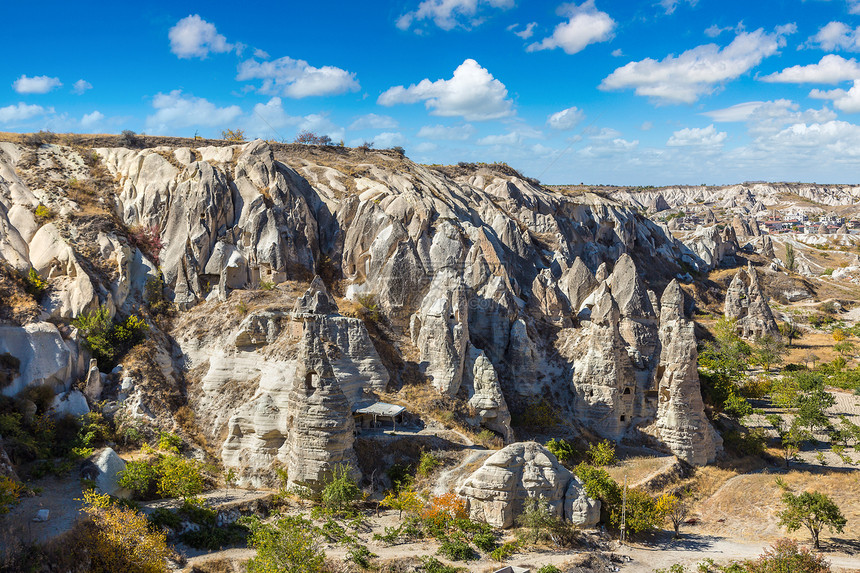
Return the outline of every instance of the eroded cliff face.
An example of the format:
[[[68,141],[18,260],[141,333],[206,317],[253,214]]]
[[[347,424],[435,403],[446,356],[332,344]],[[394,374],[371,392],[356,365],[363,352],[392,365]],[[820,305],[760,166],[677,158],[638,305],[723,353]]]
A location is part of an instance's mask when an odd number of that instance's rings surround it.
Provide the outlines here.
[[[34,267],[50,281],[51,293],[42,318],[61,322],[104,304],[121,315],[142,304],[142,285],[161,268],[167,297],[180,309],[165,353],[172,358],[175,380],[188,379],[188,401],[227,466],[241,468],[248,484],[271,481],[273,463],[287,465],[292,479],[314,483],[335,465],[352,460],[352,412],[359,403],[401,383],[401,369],[386,370],[361,320],[340,315],[326,284],[354,302],[374,307],[402,342],[397,360],[414,363],[435,390],[472,406],[476,422],[511,440],[511,415],[547,400],[561,415],[608,437],[638,439],[640,430],[659,418],[657,368],[663,347],[658,293],[686,264],[705,270],[732,248],[734,236],[707,235],[708,248],[697,252],[673,238],[666,228],[613,201],[587,194],[572,198],[543,189],[503,166],[433,169],[390,152],[270,145],[256,141],[219,147],[98,148],[99,164],[109,173],[114,192],[95,195],[108,225],[88,225],[76,212],[82,207],[60,183],[73,172],[85,180],[87,156],[69,148],[48,145],[33,151],[4,143],[0,160],[0,258],[21,271]],[[128,227],[152,229],[162,245],[156,265],[129,240]],[[666,443],[674,450],[697,449],[697,438],[680,430]],[[58,360],[53,378],[85,360],[72,354]],[[31,211],[41,202],[58,215],[51,223],[37,220]],[[87,238],[99,266],[82,257],[83,230]],[[15,384],[38,383],[39,373],[27,371]],[[673,406],[675,412],[689,406],[700,417],[700,399]],[[54,182],[50,191],[32,187],[50,174]],[[68,347],[75,336],[61,337]]]

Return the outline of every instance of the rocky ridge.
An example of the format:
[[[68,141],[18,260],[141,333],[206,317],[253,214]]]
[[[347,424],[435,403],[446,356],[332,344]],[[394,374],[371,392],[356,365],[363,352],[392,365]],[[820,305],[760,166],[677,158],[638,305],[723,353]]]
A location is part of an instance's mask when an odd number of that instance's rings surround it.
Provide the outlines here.
[[[153,369],[172,387],[181,390],[226,466],[243,468],[244,483],[269,483],[273,463],[286,465],[292,480],[315,483],[336,464],[352,461],[353,409],[385,389],[402,385],[402,370],[385,368],[361,320],[341,315],[327,285],[355,304],[371,307],[402,336],[397,360],[413,363],[438,392],[471,405],[479,424],[513,440],[512,416],[549,399],[560,416],[613,439],[646,439],[645,429],[660,419],[658,368],[663,351],[689,343],[660,335],[663,325],[658,293],[686,267],[706,271],[729,258],[738,246],[733,232],[710,229],[691,247],[672,237],[668,229],[611,200],[588,194],[572,198],[549,191],[507,170],[483,166],[464,174],[415,164],[396,154],[327,148],[273,147],[258,141],[219,147],[97,148],[98,163],[113,179],[114,190],[89,199],[72,194],[71,176],[87,180],[88,153],[53,144],[31,149],[5,143],[0,146],[0,259],[23,273],[33,268],[50,282],[40,318],[0,333],[0,350],[25,359],[5,393],[15,394],[27,385],[50,384],[61,392],[88,375],[88,358],[68,320],[101,306],[122,317],[144,304],[144,284],[161,276],[165,295],[181,311],[169,332],[159,334]],[[694,463],[712,458],[716,448],[701,426],[700,402],[676,400],[664,410],[678,415],[656,439]],[[133,389],[145,382],[124,372],[120,386],[104,395],[138,416],[155,418],[153,405]],[[667,384],[677,392],[695,392],[694,353],[676,350],[687,361]],[[272,304],[236,313],[244,291],[271,290]],[[131,241],[131,228],[149,230],[161,245],[156,254]],[[294,283],[307,290],[296,303],[284,308],[283,291]],[[50,345],[15,347],[22,336],[47,336]],[[104,209],[99,225],[79,213],[86,208]],[[50,223],[33,214],[40,204],[56,215]],[[83,244],[96,250],[84,258]]]

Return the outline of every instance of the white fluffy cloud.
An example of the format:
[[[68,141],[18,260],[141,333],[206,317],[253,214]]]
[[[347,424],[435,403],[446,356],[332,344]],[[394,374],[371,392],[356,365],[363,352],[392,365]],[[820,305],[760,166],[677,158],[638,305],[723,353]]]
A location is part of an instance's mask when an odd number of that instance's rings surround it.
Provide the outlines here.
[[[741,33],[727,46],[721,48],[715,44],[702,45],[686,51],[677,56],[670,55],[660,61],[648,58],[618,68],[602,81],[599,87],[604,90],[614,90],[634,88],[637,95],[650,97],[661,103],[693,103],[702,95],[712,93],[718,85],[738,77],[757,65],[766,57],[774,54],[784,43],[783,35],[795,31],[794,25],[780,27],[772,34],[766,33],[761,29],[748,33]]]
[[[779,72],[761,78],[764,82],[783,83],[826,83],[833,84],[852,79],[860,78],[860,66],[854,58],[847,60],[838,55],[829,54],[822,57],[819,63],[802,66],[798,65],[787,68]]]
[[[447,127],[442,125],[424,126],[418,131],[417,136],[424,138],[435,140],[464,141],[467,140],[475,134],[476,130],[471,124],[462,124],[464,125]]]
[[[42,94],[47,93],[56,88],[63,86],[59,79],[55,77],[41,76],[30,77],[23,75],[13,82],[12,86],[15,91],[20,94]]]
[[[407,30],[411,27],[423,21],[432,21],[435,25],[444,30],[450,30],[458,26],[465,26],[470,27],[481,23],[481,19],[477,17],[478,11],[485,6],[496,8],[508,9],[514,6],[514,0],[424,0],[419,5],[417,9],[402,15],[396,22],[397,27],[403,30]]]
[[[22,102],[17,104],[11,105],[4,107],[0,107],[0,123],[5,124],[24,121],[31,118],[55,112],[52,108],[45,108],[41,106],[33,104],[26,104]]]
[[[354,73],[332,66],[315,67],[302,60],[296,60],[285,56],[276,60],[259,62],[254,59],[241,62],[236,80],[245,81],[258,79],[264,80],[258,92],[269,95],[281,95],[297,99],[312,96],[336,95],[361,89]]]
[[[584,117],[584,113],[576,107],[571,107],[550,115],[547,120],[546,123],[550,128],[558,130],[567,130],[576,126]]]
[[[91,129],[101,123],[105,118],[104,114],[96,110],[92,112],[83,116],[80,121],[81,127],[85,129]]]
[[[398,127],[398,123],[393,117],[373,113],[369,113],[355,119],[349,127],[350,130],[373,129],[390,129]]]
[[[855,157],[860,156],[860,126],[842,121],[827,121],[829,122],[808,124],[802,123],[791,125],[771,138],[770,143],[779,147],[793,149],[804,152],[811,152],[825,151],[831,158],[848,156]]]
[[[284,140],[290,140],[290,135],[303,131],[309,131],[321,135],[327,135],[335,141],[343,139],[345,130],[334,124],[325,114],[311,114],[303,116],[294,116],[287,113],[284,109],[281,98],[273,97],[265,104],[259,103],[254,106],[253,111],[246,125],[249,135],[270,138],[274,137]],[[284,130],[290,128],[288,132]]]
[[[83,79],[80,79],[74,83],[72,91],[76,94],[80,95],[94,87],[87,81]]]
[[[713,124],[712,124],[704,128],[686,128],[673,132],[666,145],[670,147],[713,147],[721,145],[727,137],[727,132],[718,132]]]
[[[455,70],[452,79],[431,81],[426,78],[416,85],[391,87],[379,96],[378,103],[384,106],[392,106],[398,104],[410,104],[424,101],[431,114],[446,117],[460,116],[470,121],[478,121],[496,119],[513,115],[512,103],[505,86],[474,60],[468,59]]]
[[[568,21],[557,25],[552,35],[528,46],[527,51],[533,51],[551,49],[560,47],[568,54],[574,54],[581,51],[590,44],[607,41],[612,38],[616,23],[607,13],[599,11],[595,6],[594,0],[588,0],[579,6],[574,3],[562,5],[559,10],[559,15],[567,17]]]
[[[860,79],[854,81],[853,85],[849,90],[837,89],[828,91],[824,91],[815,89],[811,91],[810,97],[818,99],[828,99],[833,100],[834,107],[846,113],[856,113],[860,112]]]
[[[852,28],[842,22],[832,21],[820,29],[818,33],[809,39],[808,43],[812,45],[828,51],[839,50],[854,52],[860,51],[860,27],[856,28]]]
[[[787,99],[781,99],[772,101],[754,101],[741,103],[731,107],[703,113],[716,122],[747,122],[750,135],[759,136],[777,133],[787,125],[799,123],[818,123],[830,121],[836,118],[836,114],[829,108],[801,110],[799,104]]]
[[[170,29],[168,34],[172,52],[180,58],[206,58],[210,52],[217,53],[222,53],[232,51],[234,46],[228,43],[223,35],[219,34],[214,25],[204,20],[199,15],[195,14],[182,19]]]
[[[217,127],[228,128],[231,123],[241,116],[241,109],[237,106],[219,107],[203,98],[182,95],[181,90],[174,90],[167,94],[159,93],[153,98],[152,106],[156,109],[155,114],[148,116],[146,120],[147,130],[152,132],[163,133],[175,128],[194,127]]]
[[[374,146],[380,149],[389,149],[395,146],[398,146],[406,142],[402,134],[398,132],[384,132],[375,136],[373,139]]]

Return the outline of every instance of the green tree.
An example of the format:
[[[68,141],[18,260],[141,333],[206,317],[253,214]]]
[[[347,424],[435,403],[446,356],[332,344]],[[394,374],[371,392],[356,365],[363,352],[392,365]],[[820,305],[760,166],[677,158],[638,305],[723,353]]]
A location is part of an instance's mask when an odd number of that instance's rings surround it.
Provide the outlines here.
[[[749,364],[753,349],[739,337],[735,320],[722,317],[714,327],[714,339],[706,343],[699,356],[700,377],[703,384],[703,391],[712,405],[721,410],[730,396],[740,394],[738,383],[745,373]]]
[[[786,321],[779,324],[780,335],[787,340],[787,346],[791,347],[792,343],[795,338],[801,338],[803,333],[795,323],[791,321]]]
[[[851,341],[844,340],[835,344],[833,348],[837,352],[843,357],[854,352],[855,346]]]
[[[319,541],[318,534],[312,523],[301,516],[284,516],[277,518],[273,524],[266,524],[255,518],[243,520],[250,530],[249,545],[257,551],[257,555],[248,562],[247,567],[249,573],[323,573],[325,569],[325,554]]]
[[[340,464],[335,466],[329,479],[326,480],[320,495],[321,504],[327,509],[335,513],[345,513],[352,509],[353,505],[361,496],[361,492],[355,480],[352,476],[351,467],[347,464]]]
[[[800,395],[797,399],[797,416],[796,420],[800,427],[807,428],[811,433],[818,429],[830,429],[832,425],[826,411],[830,407],[834,405],[835,399],[831,393],[823,389],[816,389],[808,393]]]
[[[790,271],[794,271],[796,266],[795,251],[794,246],[790,243],[786,243],[786,259],[785,264],[786,268]]]
[[[788,350],[782,340],[778,337],[767,334],[758,339],[753,347],[752,357],[754,361],[762,366],[766,372],[770,371],[770,367],[775,364],[777,365],[783,363],[783,357],[788,354]]]
[[[785,418],[777,414],[771,414],[766,416],[767,421],[776,429],[780,440],[786,467],[787,469],[790,464],[790,460],[794,459],[795,455],[798,453],[803,442],[810,437],[808,433],[801,429],[795,421],[789,425]]]
[[[576,460],[577,452],[573,444],[563,439],[559,439],[551,438],[545,445],[548,450],[555,455],[559,461],[566,465]]]
[[[828,526],[831,532],[842,532],[847,521],[836,504],[826,495],[818,491],[806,492],[796,495],[789,491],[785,491],[782,496],[782,500],[786,508],[778,514],[780,526],[784,526],[789,533],[795,531],[802,527],[806,527],[812,536],[814,546],[816,549],[820,548],[820,533],[824,526]]]

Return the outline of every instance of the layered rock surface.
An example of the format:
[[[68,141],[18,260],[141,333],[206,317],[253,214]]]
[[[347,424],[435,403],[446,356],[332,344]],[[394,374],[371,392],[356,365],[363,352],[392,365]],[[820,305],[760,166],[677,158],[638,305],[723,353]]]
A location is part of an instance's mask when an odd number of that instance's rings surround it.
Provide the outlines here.
[[[471,518],[485,522],[495,527],[506,528],[513,526],[516,518],[522,512],[526,499],[539,497],[548,507],[551,514],[580,526],[592,526],[600,520],[600,502],[589,498],[585,495],[582,485],[546,448],[535,442],[519,442],[508,446],[490,456],[479,469],[470,475],[457,492],[466,499]]]
[[[713,462],[722,446],[722,440],[705,416],[697,368],[697,349],[694,323],[686,317],[685,295],[676,281],[671,281],[662,295],[659,337],[661,347],[660,360],[656,375],[659,397],[656,424],[660,438],[677,457],[691,464],[700,465]]]

